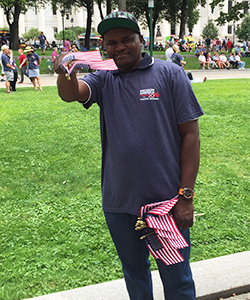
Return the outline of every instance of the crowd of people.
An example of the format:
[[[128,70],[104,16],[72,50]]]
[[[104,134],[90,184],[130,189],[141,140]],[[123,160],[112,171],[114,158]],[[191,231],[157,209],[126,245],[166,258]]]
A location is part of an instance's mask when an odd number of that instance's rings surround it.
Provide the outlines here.
[[[250,43],[247,41],[243,41],[243,47],[240,47],[240,45],[236,45],[234,49],[231,41],[225,37],[225,39],[221,41],[219,38],[213,40],[208,36],[204,43],[199,42],[196,44],[194,53],[198,58],[199,63],[202,68],[212,69],[216,68],[221,69],[230,69],[231,66],[234,69],[238,68],[241,70],[245,68],[245,62],[241,58],[250,56]],[[167,50],[165,52],[166,60],[175,62],[181,66],[184,66],[186,63],[179,53],[178,54],[175,52],[183,51],[183,45],[181,41],[176,40],[172,40],[167,42],[166,46]],[[189,51],[187,46],[185,51]]]
[[[42,86],[40,78],[40,72],[39,67],[41,63],[41,59],[35,51],[33,47],[27,46],[24,51],[21,47],[18,51],[19,59],[20,81],[17,83],[22,84],[24,81],[24,76],[26,76],[33,84],[35,90],[37,90],[37,84],[41,92],[42,90]],[[19,75],[17,64],[13,56],[13,52],[8,45],[3,45],[1,48],[0,62],[1,64],[1,81],[5,81],[6,93],[10,94],[16,91],[16,85]],[[27,53],[27,56],[24,54]]]
[[[0,56],[1,74],[0,81],[5,81],[6,93],[10,94],[16,91],[16,84],[19,78],[18,84],[23,84],[25,76],[32,82],[35,90],[38,88],[42,91],[42,86],[40,76],[40,72],[39,67],[41,63],[41,60],[39,56],[36,52],[37,47],[35,43],[26,44],[21,44],[18,50],[19,58],[19,65],[18,67],[13,55],[13,51],[9,47],[9,43],[4,34],[1,39],[2,47],[1,46]],[[43,32],[39,32],[41,33],[37,39],[43,55],[45,54],[45,50],[48,43],[47,39]],[[68,38],[64,44],[64,46],[59,50],[65,52],[77,52],[78,48],[74,43],[72,46]],[[53,45],[52,64],[57,56],[58,48],[54,40],[51,45]],[[58,74],[54,73],[55,77]]]

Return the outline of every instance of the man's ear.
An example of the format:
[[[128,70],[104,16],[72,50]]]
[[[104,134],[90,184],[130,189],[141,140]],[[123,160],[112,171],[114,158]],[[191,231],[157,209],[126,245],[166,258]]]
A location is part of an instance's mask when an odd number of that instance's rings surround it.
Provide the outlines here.
[[[139,38],[141,45],[143,42],[143,37],[140,33]]]

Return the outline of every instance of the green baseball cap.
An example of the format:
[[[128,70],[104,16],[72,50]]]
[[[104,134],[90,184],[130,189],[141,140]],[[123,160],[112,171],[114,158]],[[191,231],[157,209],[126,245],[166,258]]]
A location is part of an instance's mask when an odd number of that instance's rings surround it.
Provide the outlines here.
[[[130,29],[140,34],[140,29],[136,19],[131,13],[122,11],[118,11],[109,14],[100,22],[97,29],[99,33],[99,34],[103,36],[105,32],[106,32],[110,29],[119,27],[126,28]]]

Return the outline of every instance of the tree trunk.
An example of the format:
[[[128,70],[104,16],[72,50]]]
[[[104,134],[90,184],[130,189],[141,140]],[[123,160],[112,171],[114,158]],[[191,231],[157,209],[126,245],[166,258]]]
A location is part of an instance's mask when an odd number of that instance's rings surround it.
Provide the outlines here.
[[[110,14],[111,12],[111,0],[107,0],[106,3],[106,15]]]
[[[102,8],[101,4],[102,4],[100,0],[97,1],[99,12],[100,12],[100,16],[102,20],[104,19],[103,12],[102,13]]]
[[[179,38],[183,38],[185,34],[185,28],[187,16],[187,0],[183,0],[182,2],[181,11],[181,16],[180,27]]]
[[[91,29],[92,19],[93,7],[93,3],[88,3],[87,8],[87,23],[86,27],[85,42],[85,46],[88,51],[90,47],[90,39]]]
[[[126,11],[126,0],[118,0],[118,9],[121,11]]]
[[[9,12],[9,14],[6,10],[5,13],[7,17],[7,21],[9,26],[10,32],[10,47],[11,49],[16,50],[19,48],[19,19],[21,11],[21,8],[18,2],[15,2],[14,6],[13,7],[13,12]]]

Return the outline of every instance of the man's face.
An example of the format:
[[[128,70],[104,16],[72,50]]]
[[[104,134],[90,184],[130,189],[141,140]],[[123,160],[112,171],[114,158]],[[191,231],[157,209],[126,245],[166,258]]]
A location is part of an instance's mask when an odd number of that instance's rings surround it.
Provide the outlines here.
[[[141,51],[142,41],[143,40],[142,36],[132,30],[125,28],[114,28],[107,31],[104,35],[104,41],[106,46],[106,50],[110,58],[113,58],[119,70],[124,73],[129,72],[136,68],[142,59]]]
[[[3,49],[3,53],[6,55],[10,54],[9,53],[9,49],[7,47],[4,51]]]

